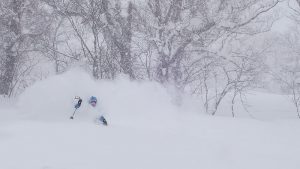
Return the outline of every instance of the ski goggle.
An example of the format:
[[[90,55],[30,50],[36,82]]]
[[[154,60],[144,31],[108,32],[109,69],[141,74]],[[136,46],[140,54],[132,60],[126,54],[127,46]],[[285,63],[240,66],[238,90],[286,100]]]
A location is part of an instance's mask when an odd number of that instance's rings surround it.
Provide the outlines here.
[[[89,103],[94,107],[96,106],[96,103],[97,102],[93,101]]]

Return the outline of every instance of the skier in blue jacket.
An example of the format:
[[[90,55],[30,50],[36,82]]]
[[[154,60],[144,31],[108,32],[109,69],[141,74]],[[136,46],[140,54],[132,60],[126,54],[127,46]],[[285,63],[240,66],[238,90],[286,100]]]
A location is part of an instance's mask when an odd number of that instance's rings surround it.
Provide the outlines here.
[[[96,108],[97,104],[97,98],[95,96],[91,96],[89,100],[89,104],[94,108]],[[107,125],[107,122],[103,115],[99,115],[101,116],[97,119],[104,125]]]

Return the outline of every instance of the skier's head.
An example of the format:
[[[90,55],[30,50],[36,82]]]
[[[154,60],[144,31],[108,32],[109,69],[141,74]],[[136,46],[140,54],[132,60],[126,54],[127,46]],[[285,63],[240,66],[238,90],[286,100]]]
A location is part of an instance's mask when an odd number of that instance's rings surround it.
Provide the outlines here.
[[[95,96],[91,96],[89,100],[89,104],[91,104],[94,108],[96,106],[97,102],[97,98]]]

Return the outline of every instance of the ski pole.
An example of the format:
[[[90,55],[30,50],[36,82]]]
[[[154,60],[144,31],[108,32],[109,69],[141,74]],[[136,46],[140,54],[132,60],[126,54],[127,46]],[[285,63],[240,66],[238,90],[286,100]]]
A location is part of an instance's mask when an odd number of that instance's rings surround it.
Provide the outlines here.
[[[74,116],[76,112],[77,108],[76,108],[73,113],[73,114],[70,118],[70,119],[74,119]]]

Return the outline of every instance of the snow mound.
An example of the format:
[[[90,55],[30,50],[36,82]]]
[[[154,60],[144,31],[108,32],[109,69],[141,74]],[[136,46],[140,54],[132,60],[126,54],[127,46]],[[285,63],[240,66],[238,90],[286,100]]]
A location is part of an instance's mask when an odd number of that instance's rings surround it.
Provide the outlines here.
[[[95,95],[98,99],[98,105],[105,114],[110,117],[112,116],[122,118],[129,117],[153,119],[157,117],[166,117],[177,112],[178,109],[176,105],[172,103],[172,98],[168,93],[166,89],[159,84],[154,82],[143,82],[131,81],[125,76],[119,76],[115,81],[103,80],[96,81],[85,72],[79,69],[75,69],[63,74],[54,76],[42,81],[38,82],[26,90],[19,98],[18,106],[26,117],[42,119],[56,119],[68,119],[74,110],[74,104],[76,103],[75,96],[80,96],[83,100],[83,106],[78,109],[78,113],[83,117],[88,117],[89,113],[85,112],[88,98]]]

